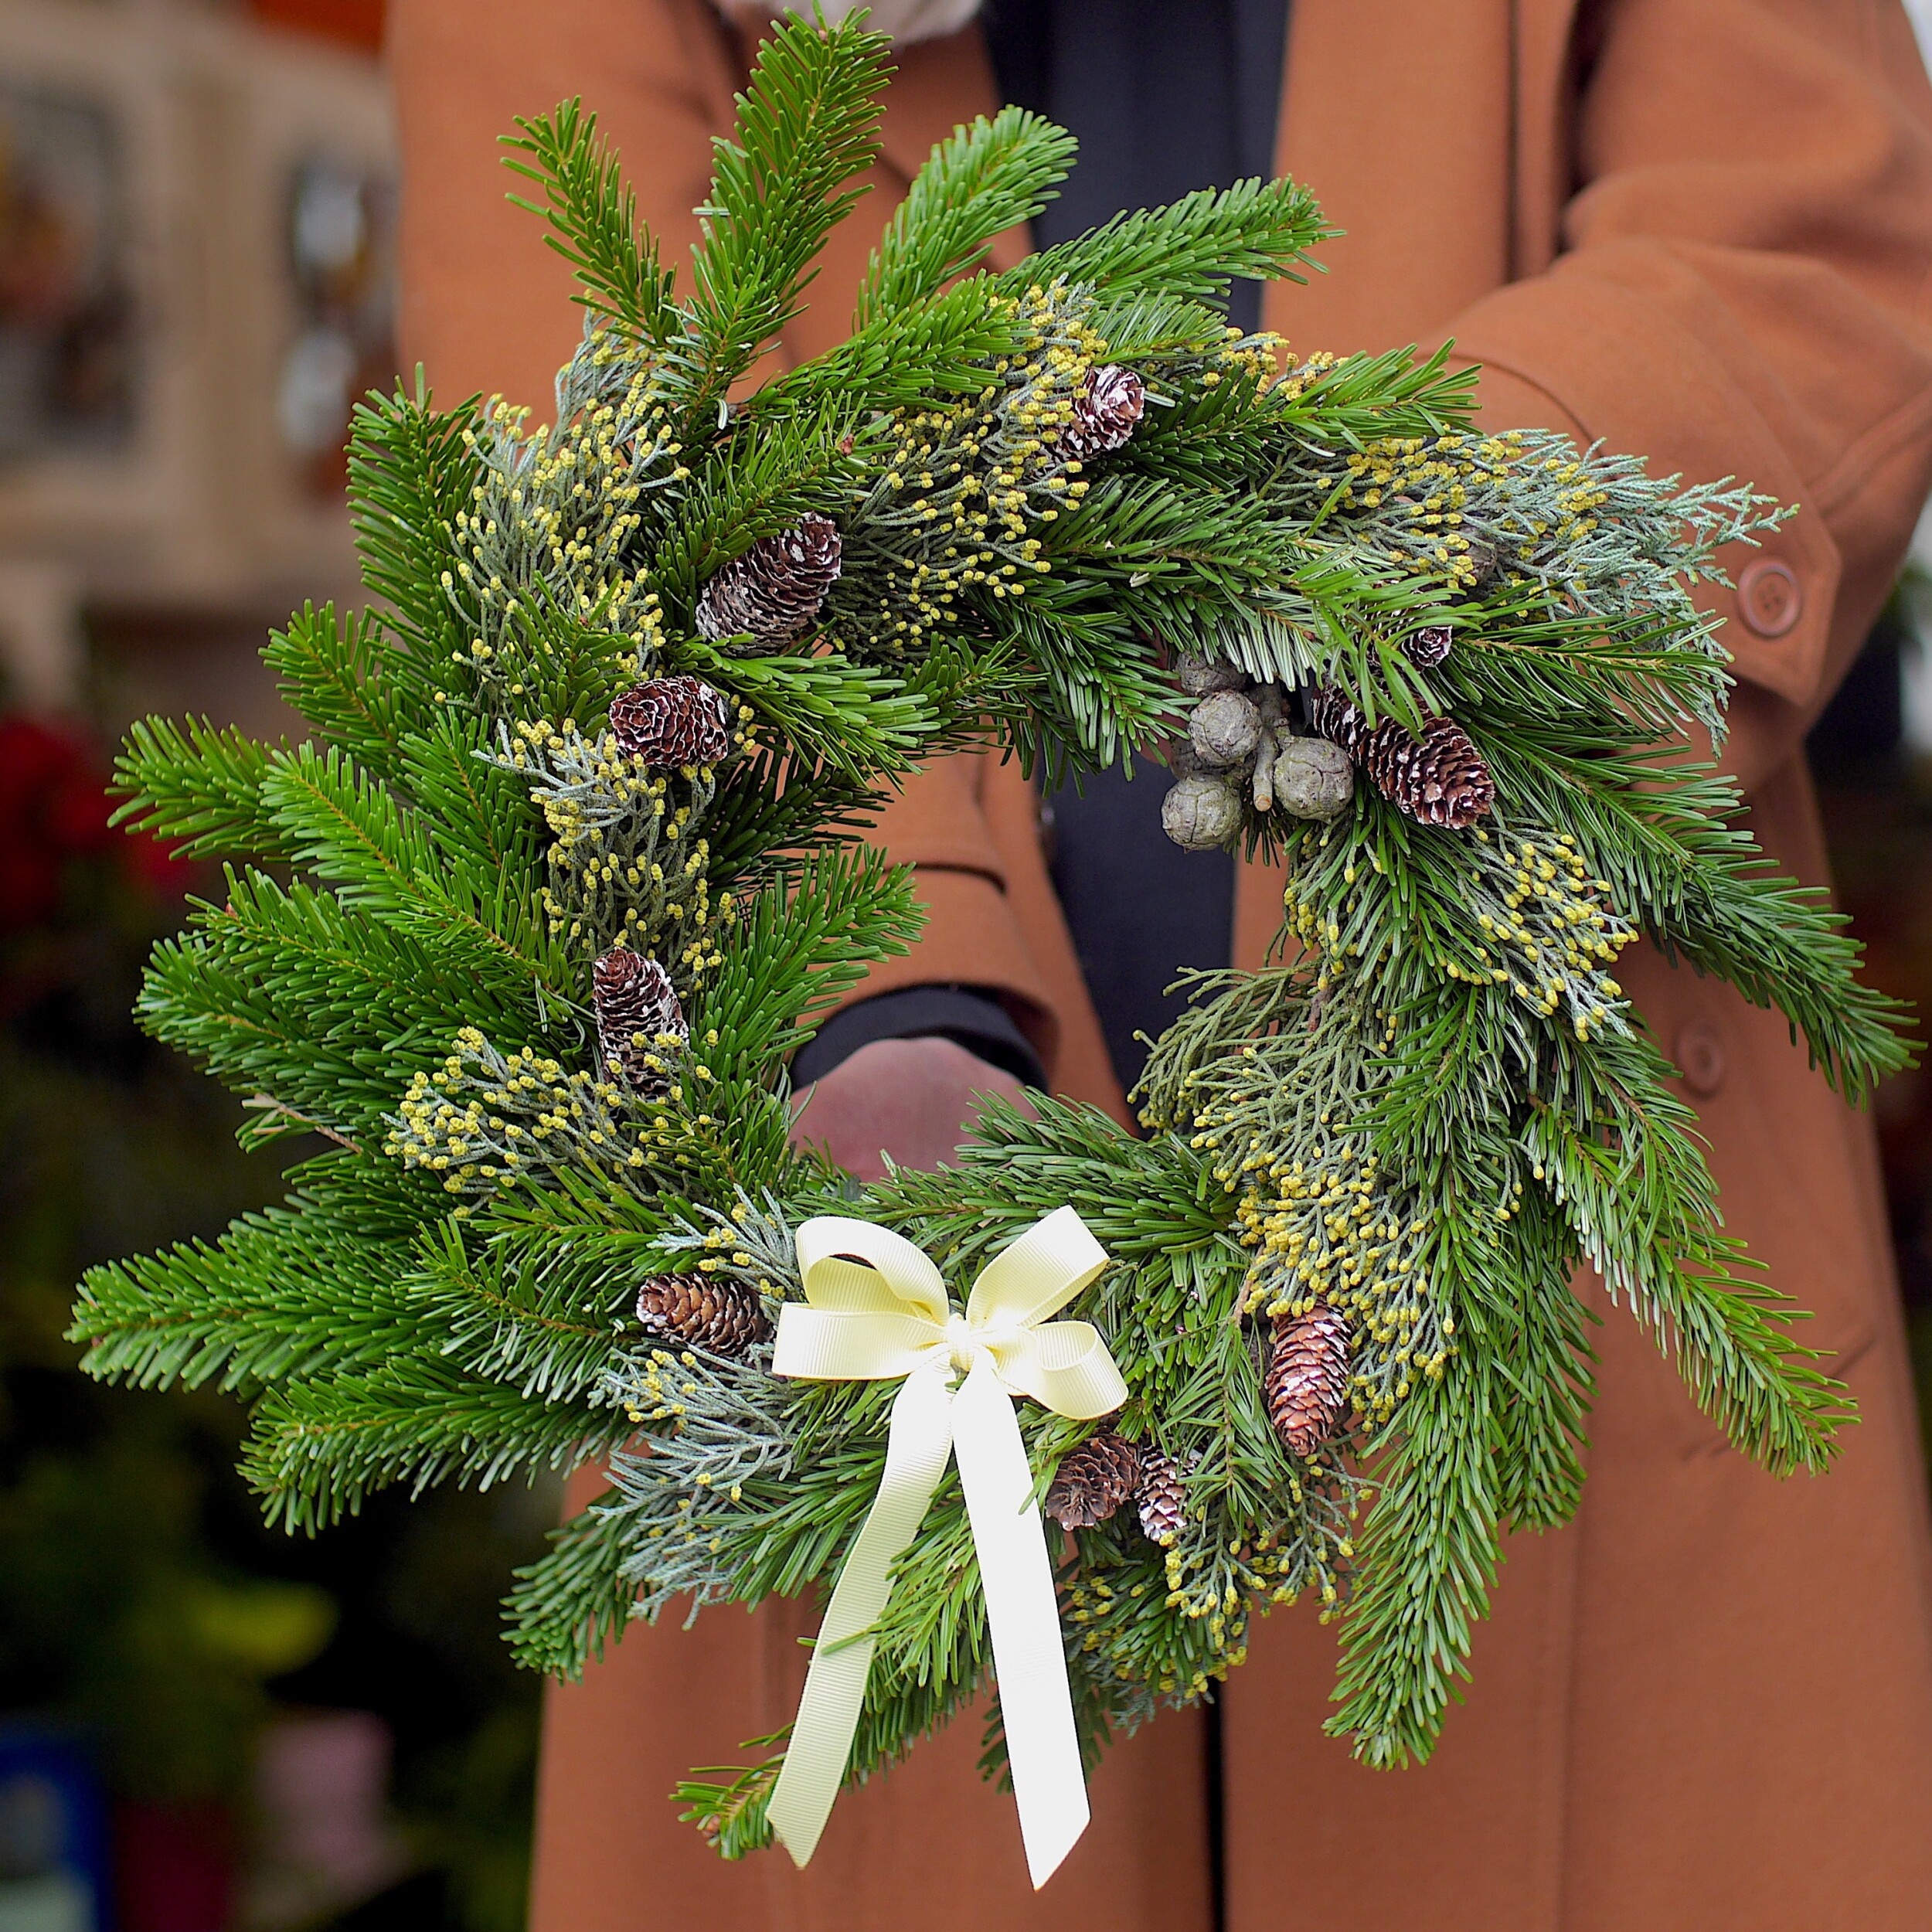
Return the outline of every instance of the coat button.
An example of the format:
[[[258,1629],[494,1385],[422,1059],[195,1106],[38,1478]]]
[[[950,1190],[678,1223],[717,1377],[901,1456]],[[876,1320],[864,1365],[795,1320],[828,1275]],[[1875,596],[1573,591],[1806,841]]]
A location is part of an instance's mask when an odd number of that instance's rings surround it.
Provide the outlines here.
[[[1738,577],[1737,594],[1740,615],[1747,628],[1757,635],[1767,639],[1783,637],[1795,626],[1803,612],[1804,592],[1796,573],[1788,565],[1776,559],[1759,558],[1745,566]]]
[[[1723,1085],[1726,1071],[1726,1058],[1722,1039],[1717,1029],[1708,1019],[1697,1019],[1687,1022],[1677,1035],[1674,1058],[1687,1086],[1694,1094],[1706,1099],[1714,1096]]]

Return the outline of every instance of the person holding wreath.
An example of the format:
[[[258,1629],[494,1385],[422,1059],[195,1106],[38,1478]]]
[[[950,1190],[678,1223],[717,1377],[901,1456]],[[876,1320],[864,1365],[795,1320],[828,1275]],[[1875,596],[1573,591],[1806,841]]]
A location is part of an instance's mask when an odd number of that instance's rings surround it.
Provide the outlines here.
[[[1764,1932],[1823,1924],[1908,1932],[1932,1900],[1932,1573],[1922,1466],[1869,1129],[1831,1094],[1777,1016],[1645,951],[1619,970],[1700,1114],[1728,1224],[1818,1316],[1804,1339],[1832,1354],[1861,1412],[1830,1476],[1780,1485],[1730,1452],[1631,1324],[1604,1327],[1587,1500],[1570,1528],[1513,1539],[1468,1697],[1427,1767],[1372,1773],[1321,1734],[1333,1647],[1312,1616],[1276,1615],[1211,1714],[1168,1715],[1114,1753],[1094,1781],[1094,1825],[1048,1894],[1031,1894],[997,1794],[973,1777],[978,1727],[963,1724],[846,1804],[812,1868],[718,1863],[664,1800],[691,1758],[778,1727],[796,1702],[809,1611],[634,1630],[581,1684],[551,1693],[540,1802],[536,1931],[1061,1925],[1183,1932],[1350,1920],[1445,1932]],[[869,201],[835,236],[774,368],[833,345],[878,231],[935,141],[1005,99],[1041,110],[1081,138],[1083,161],[1032,240],[1257,172],[1304,180],[1345,234],[1324,252],[1336,274],[1236,298],[1234,318],[1338,353],[1448,340],[1480,367],[1484,424],[1557,429],[1699,481],[1737,475],[1798,509],[1721,596],[1738,685],[1726,758],[1750,795],[1755,835],[1784,870],[1819,880],[1825,862],[1801,743],[1884,599],[1932,474],[1932,95],[1899,0],[889,0],[874,12],[900,50]],[[1126,1113],[1123,1095],[1178,968],[1254,964],[1279,915],[1278,880],[1163,842],[1158,784],[1111,779],[1042,804],[1011,764],[961,755],[926,771],[882,817],[878,838],[917,869],[928,932],[828,1023],[794,1068],[809,1098],[799,1125],[856,1172],[939,1160],[970,1128],[976,1094],[1041,1085]],[[580,94],[614,139],[648,221],[672,249],[696,237],[712,153],[770,10],[758,0],[398,0],[392,39],[404,151],[403,349],[447,402],[475,389],[539,399],[572,345],[567,271],[504,198],[494,143],[515,119]]]

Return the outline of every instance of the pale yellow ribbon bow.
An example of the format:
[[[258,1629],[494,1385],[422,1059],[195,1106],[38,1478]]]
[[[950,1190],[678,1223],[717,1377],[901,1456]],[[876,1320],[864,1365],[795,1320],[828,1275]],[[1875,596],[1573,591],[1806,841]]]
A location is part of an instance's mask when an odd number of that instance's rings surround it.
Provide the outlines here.
[[[1043,1886],[1086,1828],[1089,1815],[1047,1546],[1012,1398],[1023,1394],[1072,1419],[1097,1418],[1121,1406],[1128,1390],[1100,1335],[1088,1323],[1049,1319],[1099,1274],[1107,1258],[1077,1213],[1062,1206],[991,1259],[975,1281],[963,1317],[952,1310],[940,1271],[918,1247],[891,1230],[855,1219],[817,1216],[799,1226],[795,1243],[806,1301],[781,1309],[773,1365],[776,1373],[818,1379],[905,1379],[893,1403],[881,1487],[840,1574],[818,1638],[790,1744],[768,1809],[774,1831],[801,1867],[811,1859],[844,1777],[875,1646],[874,1629],[890,1595],[893,1566],[912,1543],[949,1459],[956,1454],[985,1594],[1015,1796],[1032,1883]]]

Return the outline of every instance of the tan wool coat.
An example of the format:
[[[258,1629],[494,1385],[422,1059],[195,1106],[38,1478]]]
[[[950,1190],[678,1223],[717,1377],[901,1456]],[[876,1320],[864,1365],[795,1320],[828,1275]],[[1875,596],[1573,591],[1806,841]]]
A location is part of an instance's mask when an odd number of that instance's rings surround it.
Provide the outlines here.
[[[1729,1223],[1803,1305],[1862,1410],[1832,1475],[1778,1484],[1729,1450],[1625,1315],[1607,1310],[1587,1500],[1573,1526],[1512,1540],[1467,1699],[1426,1768],[1371,1774],[1321,1735],[1333,1636],[1299,1611],[1267,1620],[1223,1696],[1223,1908],[1230,1932],[1346,1924],[1415,1932],[1920,1932],[1932,1923],[1932,1590],[1923,1482],[1869,1131],[1809,1071],[1780,1020],[1649,955],[1621,974],[1700,1110]],[[1304,349],[1367,350],[1451,338],[1481,365],[1486,421],[1558,427],[1697,479],[1738,475],[1801,508],[1721,604],[1740,680],[1730,750],[1764,843],[1791,871],[1821,879],[1824,855],[1800,743],[1879,607],[1932,470],[1932,97],[1896,0],[1293,0],[1279,158],[1347,231],[1312,286],[1273,291],[1267,321]],[[1169,1715],[1114,1750],[1094,1781],[1094,1825],[1045,1893],[1027,1891],[1010,1803],[974,1776],[979,1726],[963,1721],[838,1808],[815,1866],[799,1876],[778,1853],[726,1866],[677,1822],[665,1794],[691,1764],[743,1761],[740,1741],[782,1725],[794,1705],[810,1611],[785,1608],[634,1631],[580,1686],[551,1692],[540,1799],[535,1932],[964,1932],[969,1928],[1208,1932],[1214,1907],[1202,1724]],[[450,402],[475,389],[542,405],[577,328],[563,270],[504,194],[492,143],[512,119],[580,93],[599,111],[672,257],[687,245],[748,49],[703,0],[398,0],[393,43],[405,154],[404,347]],[[1035,801],[1009,766],[959,757],[914,781],[881,834],[919,872],[930,935],[874,985],[953,980],[1000,988],[1064,1090],[1120,1104],[1040,856]],[[869,197],[830,244],[811,305],[777,355],[791,362],[838,338],[867,248],[932,143],[996,100],[982,43],[973,28],[905,50]],[[1250,869],[1240,889],[1236,957],[1253,964],[1278,917],[1277,883]]]

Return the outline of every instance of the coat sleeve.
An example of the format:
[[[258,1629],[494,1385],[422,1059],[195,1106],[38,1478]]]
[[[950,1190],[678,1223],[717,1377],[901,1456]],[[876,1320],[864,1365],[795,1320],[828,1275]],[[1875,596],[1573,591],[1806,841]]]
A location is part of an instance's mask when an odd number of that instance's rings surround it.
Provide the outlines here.
[[[395,0],[389,50],[402,146],[401,315],[404,366],[420,363],[443,401],[499,393],[545,414],[556,371],[571,352],[581,325],[568,267],[545,245],[543,224],[505,198],[519,184],[500,167],[498,141],[515,121],[580,94],[615,144],[645,219],[675,262],[699,236],[694,209],[708,191],[713,137],[729,131],[746,50],[705,0],[547,0],[541,5],[474,0]],[[1030,793],[1015,771],[968,756],[946,759],[913,779],[882,813],[876,838],[894,859],[913,864],[930,923],[913,955],[881,967],[853,998],[914,984],[952,981],[990,988],[1012,1013],[1062,1090],[1121,1106],[1040,857]],[[800,338],[778,352],[781,361],[837,340],[872,242],[903,190],[904,182],[882,162],[867,197],[824,257]],[[944,60],[941,48],[918,47],[904,63],[915,80]]]
[[[1473,304],[1450,327],[1460,352],[1481,363],[1485,420],[1556,427],[1648,457],[1655,472],[1745,478],[1799,510],[1758,552],[1729,556],[1730,570],[1757,570],[1719,600],[1740,680],[1726,760],[1750,790],[1789,758],[1856,652],[1890,586],[1932,472],[1932,335],[1927,299],[1932,266],[1932,92],[1899,0],[1609,0],[1583,17],[1571,153],[1575,178],[1554,264]]]

